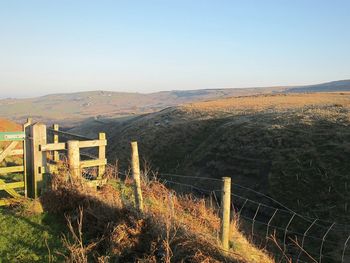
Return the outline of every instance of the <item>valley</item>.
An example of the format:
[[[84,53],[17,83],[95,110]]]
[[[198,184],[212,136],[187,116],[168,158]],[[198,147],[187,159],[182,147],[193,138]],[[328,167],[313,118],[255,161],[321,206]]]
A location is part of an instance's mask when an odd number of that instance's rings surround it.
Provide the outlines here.
[[[187,104],[182,106],[168,108],[161,111],[114,123],[80,127],[71,130],[84,135],[94,130],[105,130],[110,143],[108,154],[111,163],[118,159],[123,170],[128,168],[123,166],[129,158],[127,143],[132,140],[138,140],[143,157],[151,167],[162,173],[169,173],[218,178],[229,175],[234,182],[271,196],[290,208],[311,217],[320,217],[341,222],[347,222],[349,215],[347,211],[347,203],[350,198],[347,194],[346,187],[350,182],[348,176],[350,152],[349,112],[350,106],[350,93],[316,93],[312,94],[299,94],[261,95],[217,100]],[[252,195],[251,198],[256,199],[261,197]]]

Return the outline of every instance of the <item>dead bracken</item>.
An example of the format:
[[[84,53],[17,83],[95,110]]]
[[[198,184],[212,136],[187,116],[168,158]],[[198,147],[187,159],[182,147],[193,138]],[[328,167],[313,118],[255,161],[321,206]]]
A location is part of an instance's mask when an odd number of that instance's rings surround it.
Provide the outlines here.
[[[62,174],[58,176],[53,176],[49,188],[41,197],[43,206],[48,212],[60,215],[66,215],[71,235],[63,240],[69,254],[65,255],[67,262],[87,262],[91,260],[102,262],[262,262],[273,262],[273,260],[262,251],[250,244],[239,232],[236,224],[232,223],[230,232],[236,246],[226,255],[221,248],[217,238],[220,226],[220,221],[215,211],[206,205],[203,199],[198,199],[188,195],[180,197],[156,180],[142,180],[142,187],[145,203],[145,210],[142,214],[133,207],[133,193],[130,180],[122,182],[118,179],[113,179],[107,184],[98,189],[87,187],[82,179],[66,180]]]

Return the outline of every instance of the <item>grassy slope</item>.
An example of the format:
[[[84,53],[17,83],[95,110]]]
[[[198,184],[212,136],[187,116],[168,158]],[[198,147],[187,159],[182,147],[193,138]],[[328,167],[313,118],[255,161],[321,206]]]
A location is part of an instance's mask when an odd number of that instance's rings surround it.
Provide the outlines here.
[[[348,193],[350,160],[350,93],[336,93],[314,94],[266,95],[236,98],[196,103],[167,109],[157,113],[144,116],[107,129],[109,144],[109,159],[118,158],[122,169],[129,157],[129,140],[137,140],[143,157],[161,172],[171,172],[180,174],[213,177],[231,176],[234,183],[233,193],[273,206],[277,204],[252,192],[236,187],[235,183],[255,189],[270,196],[303,215],[330,221],[347,224],[350,217],[348,205],[350,198]],[[323,247],[330,257],[338,258],[347,235],[347,229],[339,225],[327,235],[327,240],[335,243]],[[311,223],[300,219],[293,221],[288,229],[303,233]],[[204,180],[180,179],[186,183],[194,184],[202,188],[207,188],[212,190],[214,186]],[[282,214],[275,217],[273,223],[284,228],[292,214]],[[312,229],[309,234],[322,238],[325,232],[331,225],[325,222],[322,227]],[[310,242],[307,246],[309,252],[317,256],[321,244],[319,240]],[[245,207],[248,216],[253,217],[258,205],[251,204]],[[263,212],[265,216],[259,220],[267,222],[275,210],[270,209]],[[243,204],[244,199],[235,199],[236,205]],[[262,226],[262,237],[266,232],[266,227]],[[251,233],[251,226],[247,226],[247,232]],[[171,176],[169,180],[180,180]],[[283,242],[283,231],[279,235]],[[340,246],[334,246],[338,241]]]
[[[154,166],[165,172],[173,172],[194,175],[218,177],[230,175],[235,182],[269,194],[295,210],[311,216],[320,216],[327,219],[336,219],[342,222],[347,222],[349,216],[345,211],[348,200],[346,186],[350,183],[348,178],[350,151],[349,113],[350,105],[350,93],[330,93],[320,94],[268,95],[227,99],[197,103],[169,109],[128,122],[114,128],[108,127],[110,159],[119,158],[123,164],[128,158],[128,141],[137,139],[140,144],[140,151]]]

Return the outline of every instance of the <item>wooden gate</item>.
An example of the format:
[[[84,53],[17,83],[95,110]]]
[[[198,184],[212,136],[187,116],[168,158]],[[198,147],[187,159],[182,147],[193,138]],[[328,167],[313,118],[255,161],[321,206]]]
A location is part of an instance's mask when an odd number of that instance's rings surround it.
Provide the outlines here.
[[[25,139],[26,139],[25,132],[26,127],[31,124],[29,122],[23,125],[23,131],[19,132],[0,132],[0,142],[5,142],[4,144],[5,146],[3,150],[0,149],[0,165],[5,162],[5,165],[0,166],[0,206],[9,203],[6,199],[6,195],[12,197],[18,197],[22,196],[14,189],[22,190],[24,196],[26,196],[26,157],[25,150],[26,146]],[[10,162],[6,162],[5,158],[16,156],[15,160],[11,160]],[[20,173],[24,173],[19,180],[14,178],[14,177]]]
[[[58,126],[56,124],[53,130],[54,134],[53,143],[47,143],[47,132],[46,125],[41,123],[32,124],[31,118],[27,123],[23,125],[23,130],[20,132],[0,132],[0,142],[6,142],[4,149],[0,151],[0,206],[8,204],[9,200],[3,197],[18,197],[23,196],[31,198],[37,198],[44,189],[44,177],[50,173],[57,164],[59,160],[58,151],[65,151],[69,153],[66,156],[69,169],[72,173],[81,176],[83,168],[98,167],[98,174],[96,180],[89,180],[96,185],[103,183],[102,177],[105,172],[105,167],[107,163],[105,157],[107,141],[104,133],[100,133],[98,139],[90,139],[82,141],[76,141],[58,142],[58,134],[69,134],[64,132],[58,130]],[[80,160],[80,148],[90,148],[92,147],[98,147],[98,157],[87,160]],[[53,164],[47,162],[47,154],[50,150],[54,152]],[[70,134],[77,137],[83,137],[79,135]]]

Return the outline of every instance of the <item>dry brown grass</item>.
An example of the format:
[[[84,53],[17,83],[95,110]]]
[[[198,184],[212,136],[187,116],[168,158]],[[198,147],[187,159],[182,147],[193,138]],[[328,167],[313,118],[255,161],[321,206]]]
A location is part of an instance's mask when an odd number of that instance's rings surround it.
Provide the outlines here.
[[[6,119],[0,118],[0,132],[13,131],[21,131],[22,129],[21,125],[18,124],[12,121]]]
[[[263,263],[274,262],[271,258],[248,242],[239,232],[236,225],[232,223],[232,243],[236,244],[228,254],[223,253],[217,238],[220,222],[215,211],[206,205],[204,200],[188,196],[180,197],[155,180],[143,180],[142,188],[145,202],[145,211],[141,214],[133,208],[133,193],[130,179],[123,183],[116,182],[124,190],[119,190],[107,184],[98,190],[87,187],[82,180],[67,180],[61,175],[52,178],[49,190],[42,197],[42,204],[47,211],[61,215],[66,214],[70,219],[69,224],[74,243],[69,241],[68,237],[63,240],[69,252],[67,262],[79,262],[76,258],[81,258],[83,263],[88,259],[98,262],[250,262]],[[74,229],[74,219],[78,219]]]
[[[350,92],[335,93],[321,93],[299,94],[279,94],[271,95],[273,94],[250,96],[238,97],[216,100],[186,104],[183,108],[189,111],[193,110],[198,111],[226,111],[245,110],[262,111],[270,109],[279,110],[285,110],[289,109],[302,108],[306,106],[327,105],[332,105],[336,104],[345,107],[350,107]]]

